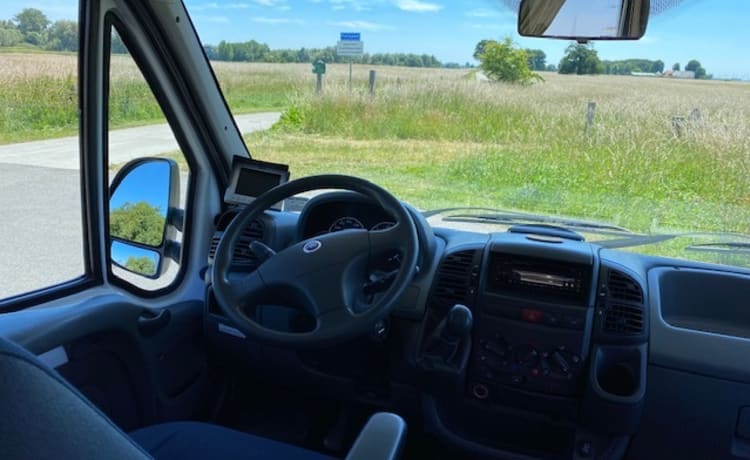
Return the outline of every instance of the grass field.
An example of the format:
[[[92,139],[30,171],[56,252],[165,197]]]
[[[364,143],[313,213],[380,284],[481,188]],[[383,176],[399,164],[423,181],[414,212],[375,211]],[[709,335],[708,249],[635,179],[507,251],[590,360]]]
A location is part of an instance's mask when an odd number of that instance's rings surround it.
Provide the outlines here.
[[[352,92],[347,89],[348,65],[329,65],[324,96],[314,95],[314,76],[309,65],[214,63],[215,70],[233,112],[269,109],[284,110],[283,121],[272,130],[245,138],[255,158],[289,163],[294,177],[325,172],[356,174],[378,182],[412,204],[424,209],[460,205],[518,209],[598,219],[641,231],[659,232],[688,230],[750,232],[750,84],[744,83],[605,76],[585,77],[543,74],[546,82],[526,87],[477,82],[467,70],[378,67],[377,96],[371,97],[366,90],[369,67],[354,66],[355,82]],[[75,60],[71,56],[0,54],[0,99],[0,142],[8,142],[75,132]],[[161,116],[133,65],[124,56],[113,59],[112,116],[115,127],[151,122]],[[685,126],[683,136],[676,138],[671,129],[672,116],[686,116],[697,107],[702,120]],[[595,126],[588,134],[584,129],[587,102],[597,102]]]
[[[77,57],[71,54],[57,53],[53,54],[4,52],[0,56],[0,144],[71,135],[77,132]],[[236,113],[272,110],[283,110],[299,85],[299,71],[288,74],[273,67],[260,65],[249,68],[230,63],[216,63],[215,72],[224,90],[225,96]],[[110,125],[115,128],[139,125],[165,121],[162,114],[132,58],[124,55],[114,55],[111,62]]]
[[[467,71],[441,70],[421,71],[415,79],[384,75],[374,99],[365,92],[366,69],[358,69],[361,80],[350,95],[340,69],[323,98],[302,92],[292,99],[281,124],[272,132],[253,135],[246,139],[256,157],[286,161],[298,175],[334,171],[371,177],[423,209],[462,205],[520,209],[600,219],[636,230],[653,232],[692,230],[750,232],[750,84],[706,81],[684,81],[612,76],[582,77],[545,74],[546,83],[526,87],[481,83],[463,78]],[[676,138],[671,129],[672,116],[687,116],[695,107],[701,111],[702,120],[685,127],[682,138]],[[587,102],[597,102],[596,122],[591,134],[584,133]]]

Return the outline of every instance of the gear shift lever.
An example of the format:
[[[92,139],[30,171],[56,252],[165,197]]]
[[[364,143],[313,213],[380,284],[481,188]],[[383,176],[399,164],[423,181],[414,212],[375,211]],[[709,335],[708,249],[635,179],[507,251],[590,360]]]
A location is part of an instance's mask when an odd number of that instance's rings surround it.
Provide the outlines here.
[[[452,307],[433,332],[427,342],[425,354],[433,367],[451,370],[453,372],[457,371],[460,365],[460,359],[469,342],[473,321],[472,313],[465,305],[457,304]]]
[[[462,341],[468,337],[471,332],[473,321],[473,317],[471,312],[465,305],[455,304],[449,311],[445,320],[445,323],[441,334],[443,339],[448,342]]]

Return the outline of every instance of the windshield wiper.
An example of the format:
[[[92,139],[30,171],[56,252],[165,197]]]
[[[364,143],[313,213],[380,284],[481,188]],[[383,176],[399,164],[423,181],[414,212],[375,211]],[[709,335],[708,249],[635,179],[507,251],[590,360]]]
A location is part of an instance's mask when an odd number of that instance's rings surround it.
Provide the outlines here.
[[[718,242],[716,243],[708,243],[696,244],[685,247],[685,251],[712,252],[721,252],[744,253],[750,253],[750,243],[746,242]]]

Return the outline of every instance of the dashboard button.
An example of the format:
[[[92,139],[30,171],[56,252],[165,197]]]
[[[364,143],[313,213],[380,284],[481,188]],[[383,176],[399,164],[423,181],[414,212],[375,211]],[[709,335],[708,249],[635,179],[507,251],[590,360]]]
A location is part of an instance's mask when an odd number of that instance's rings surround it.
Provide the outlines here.
[[[540,323],[543,318],[543,314],[541,311],[537,310],[522,308],[521,311],[521,319],[524,321],[534,323]]]
[[[518,307],[509,306],[505,306],[504,308],[503,306],[503,315],[509,319],[513,319],[516,320],[521,319],[521,309]]]
[[[581,315],[566,315],[563,317],[562,324],[563,326],[570,329],[581,330],[584,328],[585,317]]]
[[[559,326],[561,322],[561,315],[556,313],[544,313],[543,317],[543,321],[546,325],[554,327],[559,327]]]
[[[519,385],[525,383],[526,380],[524,376],[520,375],[512,375],[510,381],[511,383],[515,385]]]

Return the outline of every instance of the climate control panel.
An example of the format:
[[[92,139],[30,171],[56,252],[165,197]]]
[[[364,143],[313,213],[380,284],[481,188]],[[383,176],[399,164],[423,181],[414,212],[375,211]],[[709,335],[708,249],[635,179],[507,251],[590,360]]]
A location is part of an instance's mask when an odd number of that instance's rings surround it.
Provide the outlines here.
[[[580,390],[584,359],[581,354],[580,345],[570,340],[563,340],[558,344],[539,335],[523,337],[509,337],[498,331],[481,336],[474,346],[470,381],[508,385],[538,392],[561,395],[575,395]],[[477,398],[482,399],[481,393]],[[510,332],[511,336],[517,335]]]

